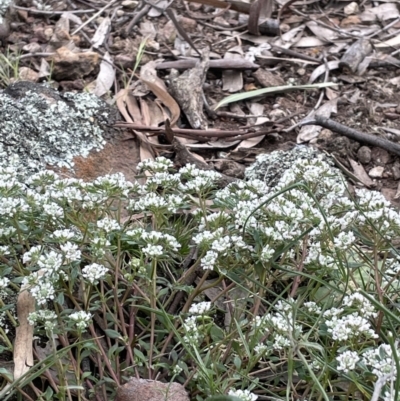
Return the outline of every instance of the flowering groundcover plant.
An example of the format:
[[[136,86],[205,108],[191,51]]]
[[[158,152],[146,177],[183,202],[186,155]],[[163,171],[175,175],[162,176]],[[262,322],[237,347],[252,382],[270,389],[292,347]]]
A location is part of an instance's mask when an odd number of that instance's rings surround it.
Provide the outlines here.
[[[339,173],[322,157],[296,161],[272,188],[260,180],[238,181],[218,190],[218,174],[188,165],[175,172],[171,162],[164,158],[139,163],[139,173],[147,173],[144,184],[127,182],[121,174],[106,176],[89,183],[76,179],[61,179],[51,171],[38,173],[25,180],[20,180],[13,168],[1,168],[0,176],[0,399],[7,401],[20,394],[27,400],[112,400],[117,388],[131,376],[183,383],[193,399],[201,401],[212,395],[227,394],[243,400],[270,399],[277,400],[368,399],[399,400],[399,381],[395,381],[399,367],[397,334],[400,327],[400,315],[398,311],[400,256],[392,241],[400,235],[400,216],[379,193],[360,189],[351,195]],[[16,299],[20,291],[29,291],[35,302],[35,309],[27,319],[34,329],[34,366],[16,381],[2,362],[12,360],[15,327],[20,324],[16,311]]]

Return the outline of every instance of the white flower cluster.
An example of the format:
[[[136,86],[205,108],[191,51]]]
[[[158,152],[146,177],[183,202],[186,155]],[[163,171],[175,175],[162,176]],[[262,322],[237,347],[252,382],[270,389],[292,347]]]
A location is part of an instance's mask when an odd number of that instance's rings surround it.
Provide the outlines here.
[[[135,241],[141,245],[143,254],[151,258],[156,258],[162,256],[166,256],[170,253],[174,253],[178,251],[181,246],[179,242],[171,235],[157,231],[147,231],[141,228],[126,231],[127,241],[131,240]]]
[[[189,345],[193,346],[200,343],[203,337],[202,333],[201,333],[197,324],[197,316],[190,316],[185,319],[182,326],[185,335],[182,338],[185,343]]]
[[[357,352],[348,350],[336,357],[336,359],[338,363],[337,369],[346,373],[355,369],[357,363],[360,359],[360,358]]]
[[[371,369],[372,373],[379,378],[386,377],[388,382],[393,379],[397,377],[397,373],[396,364],[392,349],[389,344],[382,344],[375,348],[365,351],[362,355],[362,362]],[[398,359],[400,355],[400,350],[396,348],[396,359]]]
[[[228,395],[234,396],[239,398],[244,401],[256,401],[258,398],[258,396],[248,390],[243,390],[237,389],[239,390],[229,390]]]
[[[83,331],[87,328],[90,323],[92,316],[91,314],[83,311],[79,311],[71,314],[69,316],[70,321],[75,325],[78,330],[82,332]]]
[[[97,221],[96,226],[97,224],[97,227],[103,230],[107,233],[112,231],[116,231],[121,229],[120,224],[115,220],[111,218],[107,217]]]
[[[372,328],[370,322],[365,318],[354,312],[354,313],[346,315],[340,318],[335,317],[330,320],[326,320],[325,323],[328,328],[328,332],[334,340],[339,341],[344,341],[362,336],[369,338],[378,338],[378,336]]]
[[[173,168],[173,164],[172,161],[164,157],[158,157],[156,160],[148,159],[138,163],[137,167],[137,171],[141,173],[147,171],[155,173],[158,172],[168,172],[168,170]]]
[[[170,174],[166,172],[158,172],[148,178],[142,190],[146,193],[153,192],[157,190],[160,186],[164,189],[174,189],[180,184],[181,180],[180,174]]]
[[[136,212],[149,212],[157,214],[158,213],[167,213],[172,214],[176,212],[178,208],[182,207],[186,205],[186,200],[185,196],[178,196],[171,194],[164,196],[159,195],[155,193],[150,192],[136,200],[131,200],[127,209]]]
[[[377,338],[378,336],[372,328],[369,318],[376,316],[376,311],[369,301],[361,294],[357,292],[343,298],[342,308],[329,309],[322,314],[325,319],[325,324],[328,328],[328,332],[335,341],[344,341],[362,336],[366,338]],[[352,312],[350,311],[356,307],[356,311]]]
[[[98,258],[103,258],[106,253],[107,249],[109,248],[111,244],[109,240],[107,238],[101,237],[94,237],[91,242],[90,246],[90,250],[92,255]]]
[[[256,316],[252,324],[252,328],[256,331],[265,331],[270,332],[269,341],[272,341],[272,349],[278,351],[292,347],[291,346],[290,338],[297,338],[301,332],[302,328],[300,324],[294,322],[293,309],[294,299],[290,299],[287,301],[278,301],[275,306],[276,312],[274,313],[268,313],[262,316]],[[264,346],[267,344],[258,344],[259,348]]]
[[[204,270],[214,270],[219,256],[226,256],[230,253],[233,253],[237,251],[252,251],[253,247],[246,244],[241,235],[224,235],[224,227],[219,227],[212,232],[208,230],[205,230],[196,234],[193,238],[194,243],[198,245],[200,249],[208,250],[207,251],[201,260],[201,265]],[[242,256],[242,262],[246,258]]]
[[[51,235],[51,237],[55,239],[59,242],[64,242],[77,237],[78,234],[72,230],[70,229],[61,229],[63,230],[58,230],[54,231]]]
[[[30,325],[34,325],[40,323],[42,323],[44,328],[47,332],[53,332],[54,330],[57,326],[57,316],[55,312],[50,310],[45,310],[41,309],[41,310],[36,311],[29,314],[28,318],[28,322]]]
[[[8,285],[10,281],[7,277],[0,277],[0,290],[4,290]]]
[[[96,284],[101,280],[104,278],[108,271],[109,270],[105,267],[96,263],[92,263],[92,264],[85,266],[82,270],[82,276],[90,283],[95,285]]]
[[[111,197],[126,198],[130,192],[138,189],[138,184],[134,184],[126,180],[125,176],[121,173],[115,173],[96,178],[92,184],[93,188],[99,190],[104,195]]]
[[[78,245],[72,243],[68,241],[69,242],[63,243],[65,244],[60,244],[60,248],[63,253],[65,260],[66,263],[77,262],[75,261],[80,261],[81,257],[81,252],[79,249]]]
[[[192,304],[188,312],[194,315],[200,315],[204,314],[211,309],[211,302],[199,302],[201,303],[193,304]]]
[[[185,193],[203,193],[208,191],[215,187],[216,182],[220,179],[221,175],[215,171],[209,170],[200,170],[194,165],[189,164],[182,168],[181,168],[179,172],[182,178],[187,181],[179,185],[180,190]]]

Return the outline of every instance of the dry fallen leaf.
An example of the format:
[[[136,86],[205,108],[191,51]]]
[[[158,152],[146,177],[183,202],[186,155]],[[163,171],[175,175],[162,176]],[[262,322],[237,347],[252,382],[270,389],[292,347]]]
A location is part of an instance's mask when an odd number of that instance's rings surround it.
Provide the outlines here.
[[[145,134],[138,131],[134,131],[135,135],[139,139],[140,143],[140,160],[142,161],[148,159],[154,159],[154,152],[148,139]],[[115,97],[117,107],[121,114],[124,118],[126,122],[133,123],[131,116],[130,116],[126,107],[127,99],[129,95],[129,89],[127,88],[119,91]]]
[[[107,17],[102,20],[97,29],[91,41],[92,43],[93,48],[97,49],[99,47],[103,44],[111,27],[111,19]]]
[[[239,71],[227,70],[222,71],[223,91],[227,91],[233,93],[240,91],[243,87],[243,73]],[[224,59],[243,59],[243,53],[242,49],[236,46],[235,48],[228,50],[225,54]]]
[[[106,52],[101,62],[100,66],[100,70],[96,80],[96,85],[93,93],[97,96],[100,97],[107,93],[110,89],[114,83],[116,72],[113,66],[112,60],[108,52]]]
[[[125,98],[126,108],[129,113],[129,115],[133,118],[134,122],[139,124],[143,124],[142,114],[136,98],[131,92],[132,91],[128,91],[126,96]]]
[[[354,160],[350,158],[348,158],[348,159],[353,170],[354,175],[356,176],[359,181],[367,187],[370,188],[374,186],[375,186],[375,184],[368,175],[365,170],[361,163],[359,163]]]
[[[304,125],[301,129],[297,137],[297,143],[302,143],[311,141],[313,139],[318,137],[323,127],[318,125]],[[337,113],[337,106],[338,98],[334,98],[324,104],[317,110],[309,114],[305,119],[312,119],[315,114],[325,117],[329,118],[332,113]]]
[[[174,126],[178,120],[180,115],[180,110],[179,106],[172,96],[166,90],[164,82],[158,78],[155,68],[155,63],[151,62],[146,65],[147,68],[142,67],[140,77],[141,81],[145,83],[158,99],[167,107],[170,112],[171,116],[171,126]]]

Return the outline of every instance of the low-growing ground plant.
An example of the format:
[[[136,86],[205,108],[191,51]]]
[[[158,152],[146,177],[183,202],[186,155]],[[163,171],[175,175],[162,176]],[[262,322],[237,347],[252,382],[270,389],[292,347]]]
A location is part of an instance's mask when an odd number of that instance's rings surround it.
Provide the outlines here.
[[[272,188],[260,180],[239,181],[219,189],[219,173],[200,170],[189,164],[176,172],[171,161],[164,158],[140,163],[138,169],[144,183],[129,183],[119,174],[102,177],[88,183],[75,179],[62,179],[48,170],[21,180],[12,167],[0,170],[0,313],[0,400],[114,400],[117,387],[133,376],[183,384],[194,401],[225,394],[245,400],[398,400],[398,335],[400,320],[398,308],[400,260],[396,245],[400,232],[400,216],[379,193],[365,190],[349,193],[338,171],[320,157],[298,160]],[[34,363],[20,378],[14,380],[12,366],[16,326],[22,324],[15,308],[20,291],[29,293],[35,303],[27,321],[34,329],[33,347]]]

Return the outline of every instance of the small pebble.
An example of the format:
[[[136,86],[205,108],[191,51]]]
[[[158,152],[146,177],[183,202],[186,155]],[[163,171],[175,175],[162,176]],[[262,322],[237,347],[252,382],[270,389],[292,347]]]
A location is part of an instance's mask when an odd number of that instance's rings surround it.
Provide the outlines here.
[[[359,7],[357,3],[355,2],[351,2],[351,3],[344,7],[344,12],[346,15],[350,15],[357,14],[359,11]]]
[[[360,147],[357,153],[358,160],[363,164],[367,164],[370,163],[371,159],[371,150],[370,148],[366,146],[361,146],[363,147]]]
[[[371,169],[368,174],[371,178],[381,178],[383,174],[384,170],[384,167],[380,166],[378,166]]]

